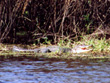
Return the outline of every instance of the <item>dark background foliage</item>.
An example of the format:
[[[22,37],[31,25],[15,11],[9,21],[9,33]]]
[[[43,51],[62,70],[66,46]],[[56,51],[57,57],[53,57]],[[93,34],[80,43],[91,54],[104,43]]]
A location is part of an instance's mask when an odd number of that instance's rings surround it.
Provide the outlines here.
[[[87,35],[88,34],[92,34],[96,31],[101,30],[108,30],[105,32],[109,31],[110,23],[110,1],[108,0],[0,0],[0,42],[11,43],[23,43],[27,44],[32,43],[36,43],[43,42],[45,39],[52,40],[51,42],[53,43],[57,43],[61,38],[64,39],[67,37],[68,38],[74,40],[77,38],[75,37],[79,38],[83,34]]]

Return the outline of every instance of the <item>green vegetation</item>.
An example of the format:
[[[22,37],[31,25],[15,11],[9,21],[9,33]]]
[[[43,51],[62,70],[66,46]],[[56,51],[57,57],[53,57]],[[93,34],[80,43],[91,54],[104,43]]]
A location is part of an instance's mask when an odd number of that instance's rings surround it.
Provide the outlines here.
[[[92,56],[90,53],[90,57],[97,57],[93,55],[105,55],[110,54],[109,49],[110,51],[110,41],[109,43],[110,35],[110,28],[109,30],[110,25],[110,21],[109,17],[110,17],[109,11],[110,1],[101,0],[97,1],[89,0],[61,0],[22,0],[13,0],[13,2],[10,0],[4,1],[6,0],[1,0],[0,3],[0,13],[1,17],[0,22],[0,43],[5,43],[12,44],[12,45],[0,45],[0,55],[18,55],[21,53],[13,54],[13,52],[9,50],[12,49],[13,45],[14,44],[18,44],[25,45],[29,48],[33,48],[46,45],[56,45],[69,47],[73,47],[80,44],[91,45],[93,45],[93,49]],[[50,55],[44,54],[40,54],[41,55],[45,57],[52,58],[50,57],[59,58],[70,58],[74,56],[71,54],[59,54],[55,53],[57,54],[48,54]],[[35,54],[22,52],[21,55],[31,55],[38,56],[39,54]],[[29,43],[30,44],[32,45],[30,47]],[[102,58],[102,56],[99,57]]]

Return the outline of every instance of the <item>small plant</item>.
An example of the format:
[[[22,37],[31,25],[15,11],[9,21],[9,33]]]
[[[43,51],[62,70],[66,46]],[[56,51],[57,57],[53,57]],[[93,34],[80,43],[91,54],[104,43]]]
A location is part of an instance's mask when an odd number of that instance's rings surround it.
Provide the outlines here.
[[[51,40],[47,40],[49,39],[47,37],[43,37],[44,41],[43,44],[51,44]]]
[[[65,41],[61,39],[58,43],[59,46],[63,46],[65,43]]]
[[[84,15],[84,20],[89,22],[90,20],[89,16],[90,18],[90,14],[86,14],[88,15]]]
[[[109,45],[106,41],[106,39],[104,38],[99,40],[98,39],[96,40],[95,41],[96,44],[95,49],[96,50],[100,52],[107,51],[107,49]]]
[[[72,43],[71,40],[72,39],[69,39],[68,37],[64,39],[60,39],[60,41],[58,43],[59,46],[63,46],[70,47],[71,43]]]
[[[86,33],[88,34],[93,31],[93,28],[90,28],[90,27],[93,22],[90,18],[90,14],[85,15],[82,17],[84,17],[84,21],[86,21],[85,26],[87,30]]]
[[[25,16],[29,15],[29,11],[25,11],[24,14]]]

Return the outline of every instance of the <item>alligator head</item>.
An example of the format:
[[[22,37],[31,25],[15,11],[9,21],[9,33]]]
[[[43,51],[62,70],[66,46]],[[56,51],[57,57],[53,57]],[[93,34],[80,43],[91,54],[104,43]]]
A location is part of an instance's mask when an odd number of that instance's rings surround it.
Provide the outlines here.
[[[71,52],[72,50],[72,53],[87,53],[93,50],[92,47],[94,46],[90,45],[81,45],[77,46],[73,48],[72,48]]]

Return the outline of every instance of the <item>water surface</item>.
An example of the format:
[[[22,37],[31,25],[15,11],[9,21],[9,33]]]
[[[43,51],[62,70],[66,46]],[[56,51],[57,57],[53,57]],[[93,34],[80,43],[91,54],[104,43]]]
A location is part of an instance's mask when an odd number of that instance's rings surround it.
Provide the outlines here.
[[[0,61],[0,83],[110,83],[110,62],[98,62],[80,61],[56,61],[41,59],[33,60],[27,59],[19,60],[13,59],[15,60],[5,59]]]

